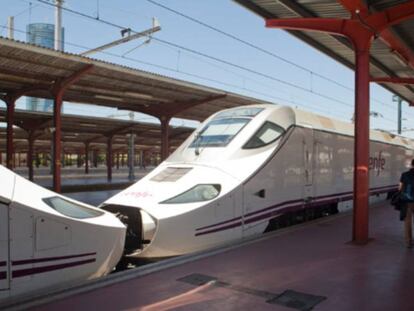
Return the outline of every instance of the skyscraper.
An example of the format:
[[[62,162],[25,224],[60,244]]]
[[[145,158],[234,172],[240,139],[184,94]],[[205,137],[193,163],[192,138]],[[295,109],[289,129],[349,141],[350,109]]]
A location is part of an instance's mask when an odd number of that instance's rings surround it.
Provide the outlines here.
[[[49,48],[54,48],[54,24],[38,23],[27,24],[26,30],[27,34],[27,42],[33,44]],[[27,97],[26,108],[29,110],[49,112],[53,111],[53,100],[37,98]],[[62,47],[63,49],[64,37],[64,30],[62,27]]]

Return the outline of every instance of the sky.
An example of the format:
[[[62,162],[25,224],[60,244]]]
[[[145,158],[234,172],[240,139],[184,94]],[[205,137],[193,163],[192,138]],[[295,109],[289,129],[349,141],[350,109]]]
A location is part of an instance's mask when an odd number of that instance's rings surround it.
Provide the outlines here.
[[[159,21],[162,29],[153,36],[149,43],[143,43],[149,38],[143,38],[91,55],[91,57],[139,69],[276,103],[304,109],[325,116],[349,122],[353,116],[354,106],[354,72],[282,30],[271,29],[264,27],[264,20],[231,0],[87,0],[65,0],[64,7],[95,18],[88,18],[63,10],[63,25],[65,29],[65,52],[80,53],[120,38],[120,28],[129,28],[138,32],[151,28],[153,16]],[[26,41],[26,25],[30,23],[54,23],[54,7],[46,4],[52,0],[0,0],[2,5],[0,13],[0,36],[7,36],[7,16],[15,16],[15,39]],[[371,111],[376,113],[378,117],[371,117],[370,126],[374,129],[382,129],[397,132],[397,105],[392,100],[392,94],[376,84],[371,84]],[[414,137],[414,131],[408,131],[414,119],[414,111],[403,102],[403,122],[404,136]],[[128,112],[99,107],[100,116],[127,118]],[[85,105],[65,105],[65,113],[90,114],[91,108]],[[148,116],[136,114],[136,120],[151,121]],[[191,125],[192,123],[176,120],[175,125]],[[18,108],[25,108],[25,100],[19,100]]]

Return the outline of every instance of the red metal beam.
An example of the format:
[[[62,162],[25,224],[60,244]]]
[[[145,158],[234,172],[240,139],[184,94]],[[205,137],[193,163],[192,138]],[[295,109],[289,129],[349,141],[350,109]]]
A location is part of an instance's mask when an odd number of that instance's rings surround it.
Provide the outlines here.
[[[16,122],[16,125],[28,132],[32,130],[35,130],[40,129],[44,127],[46,127],[50,124],[52,120],[48,117],[40,117],[40,118],[24,120],[22,120],[18,122]]]
[[[377,77],[375,78],[371,78],[371,82],[382,83],[403,84],[406,85],[414,85],[414,78],[408,78],[390,77]]]
[[[90,64],[84,66],[80,69],[69,76],[65,78],[57,80],[52,87],[52,94],[54,94],[60,91],[64,91],[73,84],[80,80],[82,76],[83,76],[89,72],[94,68],[94,65]]]
[[[132,130],[133,128],[136,124],[130,124],[125,126],[124,126],[116,128],[116,129],[94,136],[86,141],[84,142],[87,143],[91,143],[94,141],[103,137],[113,136],[119,134],[119,132],[123,132],[128,130]]]
[[[131,109],[135,111],[147,114],[158,118],[167,117],[172,118],[177,114],[186,110],[197,106],[203,104],[227,97],[227,94],[218,94],[220,95],[215,95],[202,99],[198,100],[194,100],[182,102],[177,101],[173,102],[169,102],[167,107],[162,107],[162,108],[150,106],[146,107],[141,107],[134,109],[133,105],[131,105]]]
[[[377,29],[380,39],[389,46],[391,50],[395,51],[408,61],[406,62],[414,69],[414,52],[403,42],[395,36],[389,28],[393,25],[397,24],[414,17],[414,1],[409,1],[384,10],[380,12],[369,14],[368,8],[362,0],[338,0],[342,5],[345,8],[356,18],[355,12],[360,11],[361,18],[372,27]],[[378,23],[383,26],[378,27]],[[365,16],[369,16],[369,18],[365,18]]]
[[[347,23],[349,28],[350,20],[335,18],[290,18],[286,19],[266,19],[266,27],[273,28],[278,28],[290,30],[306,30],[326,33],[343,36],[346,36],[345,31],[346,25]]]

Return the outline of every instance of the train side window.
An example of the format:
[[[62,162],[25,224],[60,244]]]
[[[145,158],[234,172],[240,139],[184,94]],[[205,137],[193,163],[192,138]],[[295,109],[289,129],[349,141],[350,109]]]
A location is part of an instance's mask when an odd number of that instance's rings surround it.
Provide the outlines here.
[[[97,217],[103,215],[103,212],[88,208],[74,203],[56,196],[57,197],[51,197],[43,199],[46,204],[58,212],[64,215],[69,217],[81,219]]]
[[[249,140],[243,147],[243,149],[252,149],[262,147],[272,143],[278,139],[284,132],[283,128],[271,122],[267,121],[262,125],[262,126]]]

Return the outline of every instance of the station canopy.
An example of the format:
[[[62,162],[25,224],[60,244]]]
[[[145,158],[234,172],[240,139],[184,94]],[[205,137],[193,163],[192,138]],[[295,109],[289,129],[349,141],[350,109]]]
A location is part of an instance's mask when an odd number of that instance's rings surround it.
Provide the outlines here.
[[[112,137],[114,152],[120,152],[127,153],[128,143],[128,135],[134,134],[135,148],[142,150],[146,150],[159,152],[160,144],[161,130],[159,124],[126,120],[122,120],[63,114],[62,117],[62,142],[63,148],[66,153],[82,153],[85,147],[85,143],[89,143],[90,149],[106,151],[107,137]],[[28,134],[31,128],[36,128],[34,134],[36,151],[49,153],[50,149],[53,129],[53,116],[51,113],[16,110],[14,116],[16,128],[14,130],[14,144],[16,152],[27,152],[28,148]],[[174,149],[180,145],[189,135],[195,129],[181,126],[179,127],[170,126],[170,147]],[[0,128],[0,150],[6,150],[6,127]],[[6,118],[6,110],[0,108],[0,122],[4,122]]]
[[[372,0],[368,1],[340,0],[332,1],[310,0],[233,0],[249,10],[266,19],[311,18],[350,18],[353,7],[362,5],[371,13],[379,12],[410,1],[392,0]],[[412,19],[395,25],[381,33],[377,39],[373,41],[370,52],[370,74],[373,82],[381,82],[374,79],[379,78],[414,78],[414,20]],[[290,34],[302,40],[341,63],[350,68],[355,69],[355,55],[351,43],[343,37],[317,32],[289,30]],[[407,84],[394,84],[382,82],[383,86],[407,101],[410,105],[414,105],[414,87]]]
[[[92,104],[145,113],[159,118],[170,117],[201,121],[219,110],[243,105],[265,103],[264,101],[243,96],[221,90],[163,76],[99,60],[54,50],[0,37],[0,93],[7,94],[24,90],[24,95],[42,98],[53,98],[51,91],[52,84],[62,80],[81,71],[88,66],[93,68],[84,74],[64,92],[63,100],[68,102]]]

